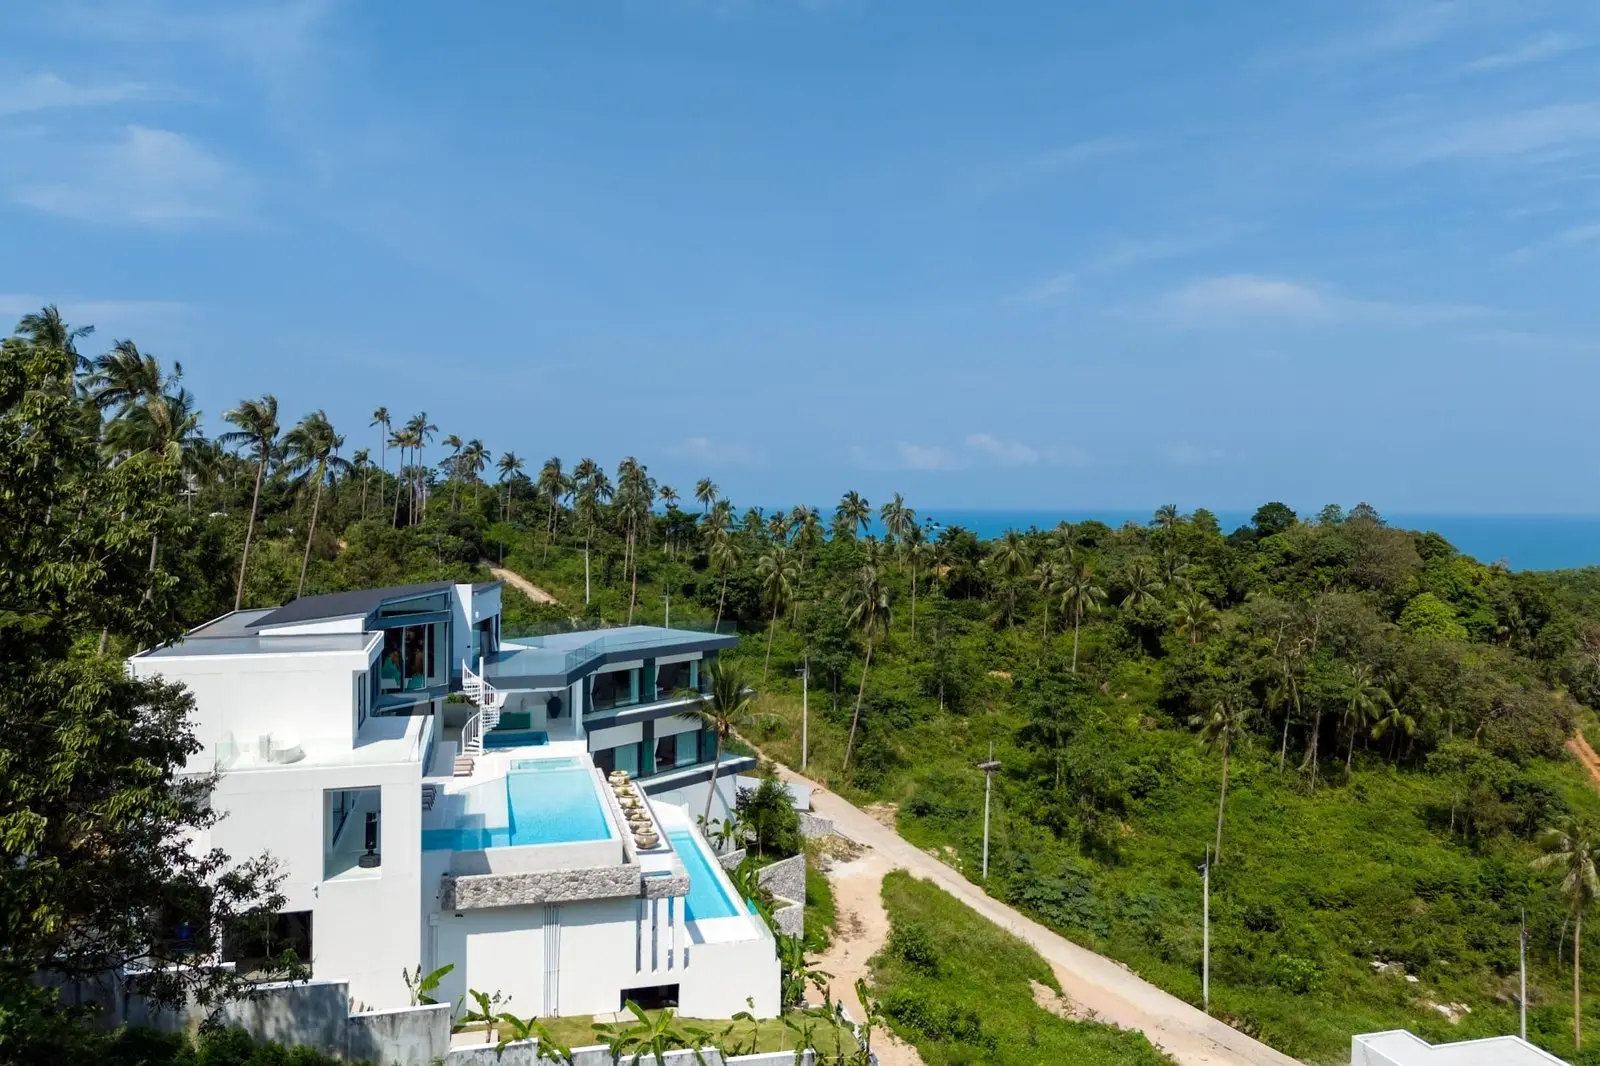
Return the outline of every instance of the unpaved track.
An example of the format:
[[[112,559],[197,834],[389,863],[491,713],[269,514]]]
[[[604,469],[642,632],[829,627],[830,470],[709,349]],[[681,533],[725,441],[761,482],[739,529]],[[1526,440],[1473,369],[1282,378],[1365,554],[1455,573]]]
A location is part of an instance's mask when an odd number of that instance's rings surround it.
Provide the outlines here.
[[[1587,772],[1596,788],[1600,790],[1600,758],[1581,732],[1576,733],[1566,741],[1565,747],[1579,762]]]
[[[1140,1031],[1182,1066],[1298,1066],[1297,1061],[1203,1013],[1198,1009],[1142,980],[1119,964],[1070,941],[994,899],[950,867],[917,849],[894,831],[816,783],[780,766],[781,776],[810,785],[815,813],[832,821],[839,833],[871,849],[865,857],[840,868],[846,875],[834,882],[841,926],[846,908],[861,914],[864,926],[871,909],[858,899],[870,880],[877,913],[882,914],[880,890],[882,873],[890,868],[901,868],[933,882],[988,919],[1032,945],[1052,967],[1065,994],[1078,1010],[1108,1023]],[[854,955],[843,955],[836,965],[855,966],[865,975],[865,958],[878,949],[872,947],[858,963]],[[846,996],[844,975],[825,963],[818,967],[835,975],[835,996]],[[878,866],[874,879],[869,866],[858,876],[849,868],[870,860]],[[852,904],[844,903],[842,888],[859,879],[863,887],[851,890]],[[859,1007],[850,988],[847,1001],[853,1012]],[[886,918],[878,942],[888,929]]]
[[[520,574],[505,568],[495,566],[485,561],[481,561],[481,565],[485,566],[496,578],[514,587],[536,603],[554,604],[558,602],[553,595],[533,584]]]

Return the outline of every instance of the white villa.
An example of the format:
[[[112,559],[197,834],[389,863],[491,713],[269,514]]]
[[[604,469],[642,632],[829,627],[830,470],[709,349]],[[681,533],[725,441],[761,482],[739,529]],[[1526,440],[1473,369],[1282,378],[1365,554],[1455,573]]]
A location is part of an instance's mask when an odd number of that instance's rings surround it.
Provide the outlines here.
[[[714,789],[713,819],[723,817],[733,797],[733,776],[752,767],[751,757],[728,756],[712,781],[713,739],[680,712],[698,698],[704,664],[735,640],[709,633],[641,626],[502,641],[500,585],[435,583],[301,598],[280,609],[235,611],[129,660],[133,673],[185,684],[194,695],[199,751],[190,759],[190,772],[222,772],[212,803],[226,814],[197,846],[221,848],[237,860],[267,851],[280,862],[287,900],[270,944],[232,943],[226,953],[238,966],[293,945],[317,977],[348,981],[351,998],[373,1010],[409,1003],[403,972],[455,965],[433,996],[451,1003],[471,989],[503,995],[503,1008],[525,1017],[611,1013],[630,997],[645,1005],[676,1005],[684,1016],[714,1018],[745,1010],[766,1018],[779,1012],[779,973],[772,934],[735,891],[694,821]],[[637,784],[633,800],[619,799],[607,776],[625,770]]]

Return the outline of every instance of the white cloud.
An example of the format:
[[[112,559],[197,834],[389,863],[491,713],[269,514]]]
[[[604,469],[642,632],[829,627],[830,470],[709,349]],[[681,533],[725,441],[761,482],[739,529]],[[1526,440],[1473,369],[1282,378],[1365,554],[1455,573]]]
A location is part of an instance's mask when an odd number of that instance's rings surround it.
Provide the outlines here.
[[[1512,262],[1524,262],[1542,253],[1582,247],[1600,242],[1600,222],[1570,227],[1543,241],[1528,245],[1511,253],[1508,259]]]
[[[953,458],[945,448],[935,445],[923,445],[900,441],[896,446],[896,452],[901,466],[915,470],[940,470],[953,468],[957,465]]]
[[[1055,302],[1068,295],[1076,288],[1078,278],[1075,273],[1063,273],[1043,280],[1014,296],[1014,302],[1039,304]]]
[[[1333,308],[1327,299],[1310,287],[1286,280],[1246,274],[1234,274],[1195,281],[1168,294],[1162,302],[1162,311],[1170,320],[1187,325],[1219,325],[1245,320],[1265,319],[1298,322],[1321,322],[1333,318]]]
[[[968,449],[987,459],[1002,465],[1012,466],[1037,464],[1041,459],[1040,453],[1031,447],[1019,441],[1002,441],[986,433],[974,433],[967,437],[965,443]]]
[[[1227,457],[1222,449],[1205,448],[1189,443],[1180,443],[1167,449],[1167,456],[1172,462],[1182,465],[1207,465],[1220,462]]]
[[[1532,38],[1511,49],[1487,55],[1464,65],[1463,70],[1469,73],[1487,73],[1525,66],[1556,58],[1580,47],[1580,41],[1568,34],[1551,32]]]
[[[77,152],[66,152],[57,157],[59,175],[53,180],[36,181],[13,190],[13,199],[39,210],[87,221],[161,226],[235,217],[243,213],[250,183],[222,160],[180,133],[130,124],[119,139]]]
[[[753,462],[755,456],[743,445],[725,442],[715,442],[705,436],[691,436],[669,450],[675,457],[709,463],[727,465],[747,465]]]
[[[21,293],[0,293],[0,332],[9,332],[16,320],[49,304],[56,304],[67,322],[75,326],[92,325],[97,326],[97,334],[113,334],[118,335],[154,325],[165,324],[189,311],[189,305],[178,301],[111,299],[85,299]]]
[[[1197,280],[1170,292],[1156,303],[1157,316],[1174,325],[1189,328],[1222,327],[1258,322],[1313,326],[1336,324],[1359,324],[1395,327],[1439,325],[1491,318],[1495,313],[1488,309],[1461,305],[1388,302],[1345,297],[1299,282],[1257,275],[1237,274]]]
[[[987,164],[970,178],[970,191],[980,200],[1021,191],[1046,183],[1077,169],[1135,153],[1147,147],[1144,142],[1130,137],[1111,135],[1082,140],[1069,144]]]
[[[21,115],[40,111],[105,106],[146,96],[146,87],[136,83],[97,85],[74,85],[54,74],[47,73],[11,84],[0,86],[0,117]]]

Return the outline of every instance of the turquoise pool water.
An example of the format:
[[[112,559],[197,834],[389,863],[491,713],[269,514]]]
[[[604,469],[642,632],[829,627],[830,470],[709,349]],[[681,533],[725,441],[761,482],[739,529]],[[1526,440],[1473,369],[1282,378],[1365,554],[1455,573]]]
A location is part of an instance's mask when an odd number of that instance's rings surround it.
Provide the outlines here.
[[[685,900],[686,916],[690,920],[733,917],[741,914],[740,910],[722,887],[721,881],[711,867],[704,853],[689,830],[668,831],[668,839],[684,865],[690,880],[690,890]]]
[[[529,770],[516,767],[500,782],[489,783],[497,792],[474,797],[473,805],[481,809],[462,816],[454,829],[426,829],[421,832],[423,850],[471,851],[494,847],[564,843],[611,839],[613,834],[594,786],[592,772],[578,760],[528,760]]]
[[[540,746],[548,744],[548,735],[545,731],[527,730],[507,730],[495,729],[483,735],[482,742],[485,749],[501,749],[528,746]]]

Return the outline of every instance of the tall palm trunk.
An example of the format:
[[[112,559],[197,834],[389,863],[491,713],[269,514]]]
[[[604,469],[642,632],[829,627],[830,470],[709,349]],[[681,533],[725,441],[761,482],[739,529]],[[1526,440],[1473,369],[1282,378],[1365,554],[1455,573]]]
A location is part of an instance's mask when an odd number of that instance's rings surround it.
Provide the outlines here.
[[[236,590],[234,609],[236,612],[241,608],[243,591],[254,526],[258,510],[259,498],[267,458],[263,455],[259,460],[252,501],[251,511],[247,527],[247,534],[242,553],[241,564]]]
[[[762,679],[763,684],[767,678],[776,623],[780,607],[779,602],[775,597],[773,612],[769,628],[769,637],[766,648]]]
[[[853,749],[853,745],[859,721],[859,716],[868,672],[873,649],[873,640],[869,635],[863,669],[862,676],[852,718],[851,728],[847,744],[847,748],[841,769],[847,772]]]
[[[380,471],[386,478],[386,454],[387,440],[382,430],[380,432]],[[383,506],[383,495],[380,493],[378,504],[380,508]],[[383,485],[383,479],[380,479],[380,485]]]
[[[365,514],[367,507],[367,492],[368,488],[369,470],[363,469],[361,500],[361,521],[365,521]]]
[[[1222,752],[1222,771],[1214,855],[1216,861],[1220,861],[1226,792],[1228,779],[1230,748],[1229,742],[1225,741]]]
[[[556,500],[552,496],[549,502],[549,510],[547,518],[547,533],[544,546],[543,558],[547,563],[549,550],[554,536],[555,526],[555,516]]]
[[[297,599],[303,594],[305,580],[313,538],[318,516],[323,477],[323,470],[319,467],[317,485],[314,494],[314,502],[302,562],[297,590]]]
[[[585,536],[584,549],[585,591],[585,604],[589,605],[591,594],[590,545],[589,534],[586,530]]]
[[[713,773],[708,786],[708,791],[705,809],[702,819],[702,825],[708,824],[713,800],[716,794],[716,781],[719,770],[723,744],[723,738],[720,731],[716,731],[716,741],[713,768]]]
[[[1079,634],[1081,622],[1081,608],[1075,609],[1074,618],[1073,641],[1073,648],[1071,668],[1071,673],[1076,674],[1076,669],[1078,658],[1079,638]]]
[[[1580,960],[1582,921],[1582,910],[1580,906],[1575,915],[1573,978],[1573,993],[1574,1015],[1573,1021],[1575,1049],[1581,1051],[1581,1031]]]
[[[636,607],[637,593],[637,561],[636,532],[634,520],[630,517],[625,564],[632,567],[628,624],[632,624]]]
[[[399,465],[396,477],[395,496],[392,522],[392,526],[397,528],[399,524],[399,515],[402,492],[402,485],[405,466],[405,449],[402,445],[399,454]]]
[[[917,571],[914,564],[911,568],[910,597],[911,602],[910,623],[910,638],[915,642],[916,632],[916,606],[917,584]]]
[[[720,627],[720,622],[723,615],[726,591],[728,582],[728,575],[725,569],[722,579],[719,595],[718,606],[714,628]]]

